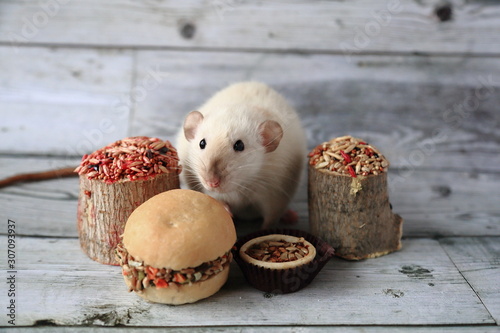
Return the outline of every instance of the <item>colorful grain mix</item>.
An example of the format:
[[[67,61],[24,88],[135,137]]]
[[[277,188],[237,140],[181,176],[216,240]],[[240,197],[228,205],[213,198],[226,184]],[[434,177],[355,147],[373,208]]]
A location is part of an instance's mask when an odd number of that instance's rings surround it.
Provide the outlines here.
[[[317,169],[325,170],[336,175],[344,175],[352,177],[362,176],[377,175],[387,171],[389,164],[388,160],[374,147],[362,140],[351,136],[343,136],[323,143],[315,147],[309,154],[309,164]]]
[[[270,241],[263,241],[250,247],[245,253],[251,257],[257,260],[269,262],[287,262],[297,260],[306,256],[309,252],[308,246],[304,242],[304,238],[299,238],[297,242],[288,242],[284,240]]]
[[[181,173],[181,168],[176,150],[169,141],[163,141],[158,138],[153,138],[142,136],[137,136],[119,140],[88,155],[84,155],[80,165],[74,170],[80,175],[87,175],[88,179],[93,179],[100,180],[109,184],[122,180],[127,180],[132,181],[149,179],[159,174],[168,173]]]
[[[169,287],[174,288],[181,285],[188,284],[190,285],[196,282],[204,281],[223,271],[232,262],[232,253],[229,251],[222,256],[211,261],[202,264],[196,267],[191,267],[178,270],[173,270],[169,268],[158,268],[147,265],[142,261],[138,260],[128,253],[128,252],[120,242],[115,250],[117,260],[122,268],[122,275],[126,277],[125,281],[130,291],[142,292],[145,288],[155,287],[158,289]]]

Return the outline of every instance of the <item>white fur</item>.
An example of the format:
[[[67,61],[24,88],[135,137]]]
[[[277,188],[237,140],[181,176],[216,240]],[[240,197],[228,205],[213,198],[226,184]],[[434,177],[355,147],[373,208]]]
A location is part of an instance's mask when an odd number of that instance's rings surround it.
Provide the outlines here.
[[[197,110],[203,115],[203,120],[197,129],[193,140],[187,141],[183,129],[179,132],[176,145],[183,170],[181,177],[184,184],[191,188],[205,193],[226,203],[236,217],[243,218],[264,217],[264,228],[279,219],[286,209],[296,190],[306,156],[306,138],[297,114],[281,95],[264,84],[256,82],[244,82],[231,85],[217,93]],[[283,131],[283,136],[276,150],[267,153],[263,146],[259,132],[259,125],[266,120],[273,120],[279,123]],[[214,189],[207,186],[207,180],[213,172],[210,168],[214,160],[218,160],[221,176],[220,188]],[[242,140],[245,146],[243,151],[234,151],[233,146],[237,140]],[[206,142],[206,148],[201,150],[199,144],[203,138]]]

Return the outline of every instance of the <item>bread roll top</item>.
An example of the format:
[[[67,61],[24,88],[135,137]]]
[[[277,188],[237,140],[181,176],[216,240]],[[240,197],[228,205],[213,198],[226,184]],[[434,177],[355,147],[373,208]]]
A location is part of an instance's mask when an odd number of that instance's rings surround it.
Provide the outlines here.
[[[214,260],[223,255],[231,249],[236,240],[236,232],[231,216],[220,202],[205,194],[187,189],[176,189],[161,193],[149,199],[133,211],[126,223],[123,238],[124,247],[135,259],[153,267],[180,270],[184,268],[196,267],[208,261]]]

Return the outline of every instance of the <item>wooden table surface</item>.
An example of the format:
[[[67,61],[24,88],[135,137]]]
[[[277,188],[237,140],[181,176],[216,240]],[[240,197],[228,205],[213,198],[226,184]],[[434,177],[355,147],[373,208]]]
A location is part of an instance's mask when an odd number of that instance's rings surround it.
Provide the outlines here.
[[[348,134],[363,138],[380,149],[389,160],[389,195],[394,211],[403,217],[403,249],[384,257],[354,262],[332,258],[309,287],[289,295],[264,294],[248,285],[234,262],[228,282],[216,295],[194,304],[174,306],[147,303],[126,289],[118,267],[102,265],[89,259],[80,249],[76,227],[77,177],[22,184],[0,189],[0,264],[2,283],[0,289],[0,323],[2,327],[50,332],[153,331],[205,332],[215,330],[219,332],[390,332],[394,331],[499,332],[500,317],[500,7],[496,2],[451,0],[444,5],[441,1],[276,1],[182,1],[55,1],[25,1],[1,1],[0,7],[0,179],[14,174],[78,165],[81,156],[123,137],[137,135],[155,136],[173,141],[184,115],[230,82],[255,79],[271,84],[297,108],[306,129],[309,149],[326,140]],[[307,185],[305,176],[291,206],[299,213],[298,229],[308,230]],[[237,225],[240,237],[259,226]],[[15,225],[15,243],[7,237]],[[15,316],[9,317],[11,303],[15,304]]]
[[[210,327],[217,327],[219,331],[267,331],[266,325],[286,332],[289,326],[301,326],[303,331],[359,331],[368,327],[384,331],[404,327],[410,330],[425,327],[426,331],[434,327],[439,331],[470,331],[497,331],[500,314],[500,242],[497,211],[493,208],[499,197],[492,199],[492,194],[498,193],[498,175],[490,173],[474,178],[474,182],[467,185],[467,173],[461,173],[449,179],[441,178],[437,188],[432,181],[436,176],[429,170],[413,181],[409,181],[391,196],[394,209],[405,218],[403,250],[375,259],[354,262],[333,258],[309,286],[299,292],[283,295],[266,294],[253,288],[246,283],[237,265],[233,263],[228,283],[215,295],[198,303],[180,306],[170,306],[148,303],[126,290],[119,267],[103,265],[89,259],[80,249],[76,229],[76,200],[78,193],[78,180],[73,178],[18,185],[0,190],[3,225],[0,247],[5,250],[2,266],[5,277],[12,275],[7,270],[15,270],[15,284],[16,326],[44,326],[49,325],[78,326],[177,327],[189,327],[189,331],[204,332]],[[54,162],[53,158],[1,157],[2,176],[19,171],[50,167]],[[7,219],[15,222],[15,263],[13,269],[7,267]],[[292,206],[300,213],[301,221],[296,227],[307,230],[306,189],[302,186]],[[3,288],[1,305],[8,304],[6,284]],[[252,227],[239,225],[239,235],[249,232]],[[1,324],[8,324],[4,315]],[[454,177],[464,177],[463,182]],[[56,326],[46,330],[53,332]]]

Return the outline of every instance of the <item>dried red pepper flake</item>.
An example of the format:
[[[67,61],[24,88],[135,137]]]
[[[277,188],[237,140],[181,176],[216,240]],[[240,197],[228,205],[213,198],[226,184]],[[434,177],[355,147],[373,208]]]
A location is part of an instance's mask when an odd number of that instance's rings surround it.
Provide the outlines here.
[[[351,163],[352,161],[351,157],[342,150],[339,151],[341,155],[347,163]]]
[[[321,155],[323,150],[324,150],[322,146],[323,145],[319,145],[314,148],[313,149],[308,155],[308,157],[312,157],[319,156]]]
[[[355,171],[351,165],[347,166],[348,171],[353,178],[356,178],[357,176]]]
[[[174,276],[173,280],[174,282],[183,283],[186,281],[186,277],[183,274],[179,273],[175,273]]]
[[[159,278],[154,280],[154,283],[157,289],[164,288],[168,287],[168,283],[163,279],[161,278]]]
[[[160,271],[158,270],[160,269],[149,266],[146,269],[148,278],[152,280],[153,280],[156,278],[156,274]]]

